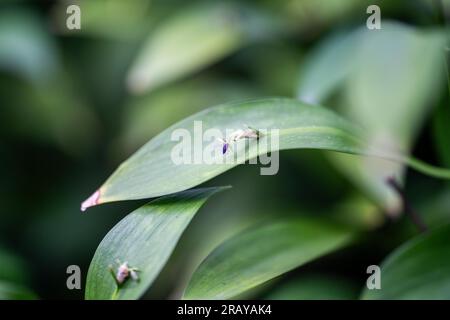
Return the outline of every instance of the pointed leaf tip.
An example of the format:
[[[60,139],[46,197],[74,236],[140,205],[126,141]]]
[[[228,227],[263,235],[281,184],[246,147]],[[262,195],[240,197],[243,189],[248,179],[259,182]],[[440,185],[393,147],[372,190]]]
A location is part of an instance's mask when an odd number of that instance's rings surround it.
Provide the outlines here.
[[[98,190],[95,192],[81,204],[81,211],[83,212],[88,208],[97,205],[99,202],[100,195],[100,191]]]

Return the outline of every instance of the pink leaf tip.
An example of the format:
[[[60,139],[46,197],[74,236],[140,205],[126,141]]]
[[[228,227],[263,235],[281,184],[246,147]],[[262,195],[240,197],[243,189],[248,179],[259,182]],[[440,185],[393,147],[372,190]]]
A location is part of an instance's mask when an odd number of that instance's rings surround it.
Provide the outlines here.
[[[89,207],[97,205],[99,202],[100,195],[100,191],[98,190],[94,193],[87,199],[81,204],[81,211],[85,212],[84,211]]]

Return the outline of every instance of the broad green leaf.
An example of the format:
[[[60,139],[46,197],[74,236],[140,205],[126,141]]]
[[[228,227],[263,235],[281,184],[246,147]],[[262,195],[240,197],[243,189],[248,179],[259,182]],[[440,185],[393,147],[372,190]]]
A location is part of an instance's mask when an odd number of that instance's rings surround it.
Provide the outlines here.
[[[191,7],[176,14],[168,19],[153,32],[149,36],[136,60],[131,67],[127,80],[130,90],[138,93],[152,89],[205,67],[233,52],[248,42],[268,35],[273,31],[274,27],[265,16],[249,8],[245,8],[229,2],[217,2]]]
[[[185,192],[157,199],[132,212],[117,224],[105,237],[100,244],[95,253],[88,272],[85,297],[89,299],[137,299],[147,290],[161,270],[170,256],[183,232],[195,214],[209,196],[224,188],[205,188]],[[118,267],[116,260],[122,262],[128,262],[130,267],[139,268],[139,282],[130,278],[118,289],[108,268],[111,264],[116,271]]]
[[[292,218],[256,226],[239,234],[224,242],[211,253],[202,263],[194,273],[184,295],[184,299],[226,299],[234,297],[269,280],[348,244],[354,235],[346,229],[333,224],[301,218]]]
[[[281,284],[276,286],[265,296],[265,299],[274,300],[343,300],[356,299],[358,296],[358,287],[353,283],[346,279],[325,274],[308,274],[297,277],[293,279],[289,279]]]
[[[28,289],[22,286],[0,280],[0,300],[32,300],[37,299],[37,296],[32,292]]]
[[[361,35],[360,29],[355,31],[349,32],[341,31],[328,37],[318,45],[307,57],[300,67],[300,76],[299,85],[297,89],[297,97],[302,101],[309,103],[323,103],[334,91],[343,86],[347,77],[351,71],[353,60],[353,53]]]
[[[436,177],[450,178],[450,171],[429,166],[399,154],[388,152],[390,150],[366,149],[362,131],[333,112],[322,107],[304,104],[294,99],[271,98],[225,104],[204,110],[173,125],[148,142],[117,169],[109,179],[90,197],[82,205],[82,210],[97,204],[114,201],[155,197],[188,189],[208,180],[258,155],[277,150],[301,148],[329,150],[348,153],[374,155],[402,162],[406,162],[418,170]],[[195,157],[202,159],[202,151],[195,146],[191,163],[176,164],[171,157],[174,147],[183,142],[172,141],[171,136],[175,129],[183,129],[188,131],[194,144],[203,148],[216,143],[215,141],[198,141],[203,137],[193,133],[195,121],[201,121],[203,132],[211,128],[219,130],[224,133],[228,130],[244,129],[246,124],[259,130],[266,129],[268,134],[262,136],[258,141],[250,141],[247,152],[230,152],[225,154],[223,163],[194,163]],[[278,129],[279,145],[272,145],[271,129]],[[246,146],[234,146],[242,151]],[[237,153],[236,161],[230,161]]]
[[[450,250],[450,225],[446,225],[442,227],[412,239],[396,250],[388,256],[381,266],[381,290],[371,290],[365,289],[362,296],[363,299],[450,299],[450,255],[448,254]]]

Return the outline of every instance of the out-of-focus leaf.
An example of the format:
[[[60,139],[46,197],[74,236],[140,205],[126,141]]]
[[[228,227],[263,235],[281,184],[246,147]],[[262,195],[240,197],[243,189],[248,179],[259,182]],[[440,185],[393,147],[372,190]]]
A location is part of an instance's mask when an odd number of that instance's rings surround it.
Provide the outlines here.
[[[333,210],[335,213],[335,219],[340,222],[358,229],[367,231],[368,230],[372,230],[382,225],[385,221],[386,217],[373,202],[369,201],[367,198],[357,194],[352,194],[350,197],[340,202]]]
[[[260,226],[256,226],[239,234],[224,242],[211,253],[202,263],[194,273],[184,295],[184,299],[226,299],[231,298],[295,268],[326,254],[343,247],[351,241],[353,234],[346,229],[320,221],[309,220],[304,218],[294,218],[268,223]]]
[[[361,33],[358,29],[357,31],[347,32],[341,31],[327,38],[322,42],[312,51],[301,65],[300,74],[300,84],[297,89],[297,97],[302,101],[315,104],[324,102],[334,91],[343,86],[347,77],[350,73],[352,68],[354,50],[358,43]]]
[[[42,22],[33,12],[10,10],[1,11],[0,18],[0,69],[5,70],[19,75],[35,83],[39,83],[46,82],[54,73],[58,67],[58,62],[55,45],[50,37]]]
[[[348,102],[344,102],[345,113],[351,119],[363,125],[366,129],[371,143],[385,146],[404,153],[408,153],[421,125],[427,117],[428,110],[433,104],[433,99],[439,91],[443,79],[442,50],[444,46],[444,38],[442,32],[421,32],[402,25],[385,23],[380,33],[365,32],[359,51],[355,58],[355,69],[349,79],[346,93]],[[350,176],[365,187],[388,212],[397,213],[400,209],[400,201],[390,188],[386,185],[385,180],[386,176],[401,176],[403,172],[403,165],[376,159],[354,159],[348,162],[338,162],[354,174]]]
[[[27,270],[24,262],[20,258],[0,247],[0,281],[7,281],[13,283],[18,283],[22,284],[26,283],[28,279]]]
[[[37,297],[33,292],[26,287],[30,277],[24,261],[17,256],[3,248],[0,247],[0,300],[23,300],[36,299]]]
[[[299,148],[322,149],[347,153],[375,155],[396,161],[406,162],[418,170],[436,177],[450,178],[450,171],[430,166],[397,153],[391,153],[387,150],[373,148],[367,152],[365,145],[363,132],[349,122],[323,107],[304,104],[294,99],[272,98],[224,104],[207,109],[173,125],[148,142],[117,169],[109,179],[90,197],[82,205],[82,210],[94,205],[115,201],[155,197],[188,189],[195,186],[259,155],[278,150]],[[219,151],[223,148],[215,141],[200,141],[196,142],[197,147],[192,148],[186,156],[191,156],[191,163],[175,163],[171,155],[175,146],[184,146],[188,141],[173,141],[171,137],[174,130],[182,129],[189,134],[192,143],[192,136],[199,141],[203,136],[203,132],[209,129],[214,129],[223,134],[231,130],[245,129],[245,123],[258,130],[268,130],[259,139],[250,141],[248,148],[242,143],[233,145],[235,152],[229,152],[223,155]],[[202,161],[204,152],[199,149],[200,145],[211,153],[213,164]],[[197,127],[201,120],[202,134],[194,133],[194,125],[197,120]],[[271,129],[278,129],[278,134],[272,134]],[[273,144],[272,139],[278,139],[278,143]]]
[[[442,82],[442,52],[444,45],[444,37],[442,31],[421,31],[399,24],[383,22],[383,28],[374,32],[364,29],[355,32],[347,39],[349,48],[333,38],[321,46],[328,52],[317,51],[318,58],[313,57],[308,60],[313,62],[306,68],[308,78],[302,78],[306,88],[299,86],[300,98],[310,99],[307,94],[312,91],[313,99],[322,99],[345,80],[345,98],[342,104],[342,113],[365,128],[368,138],[368,148],[373,144],[407,154],[421,124],[427,115],[427,111]],[[364,159],[339,155],[332,155],[337,165],[378,203],[388,212],[395,213],[400,209],[399,199],[385,183],[385,178],[389,176],[401,177],[405,168],[400,164],[371,158]],[[330,81],[325,81],[323,85],[320,80],[324,75],[323,63],[330,66],[329,73],[333,75]],[[327,64],[329,52],[338,52],[337,57],[343,58]],[[341,66],[350,67],[344,70]]]
[[[185,192],[157,199],[131,213],[122,220],[108,233],[100,244],[95,253],[88,272],[86,288],[86,299],[137,299],[147,290],[163,267],[174,249],[181,235],[197,211],[209,197],[224,188],[205,188]],[[118,289],[108,269],[110,265],[117,265],[116,260],[129,263],[130,267],[135,267],[139,269],[139,281],[129,279]]]
[[[287,281],[273,288],[265,297],[266,299],[273,300],[343,300],[356,299],[358,296],[358,287],[353,283],[343,278],[341,278],[324,274],[308,274]]]
[[[0,280],[0,300],[32,300],[37,299],[37,296],[32,292],[30,290],[19,285],[17,285],[7,282]]]
[[[361,37],[362,41],[359,52],[354,61],[356,65],[355,70],[351,75],[347,91],[349,98],[348,114],[355,120],[359,120],[371,133],[378,134],[383,130],[400,144],[407,146],[416,134],[417,128],[425,117],[437,87],[442,84],[443,76],[442,51],[444,47],[444,40],[443,33],[432,31],[422,32],[403,25],[385,23],[381,32],[367,32]]]
[[[365,289],[362,296],[363,299],[450,299],[450,256],[448,253],[450,250],[450,225],[446,225],[412,239],[396,250],[388,256],[381,266],[381,290],[371,290]]]
[[[228,2],[216,2],[187,8],[166,21],[150,34],[139,55],[131,67],[127,79],[128,86],[130,90],[137,93],[153,89],[159,86],[198,70],[220,59],[236,50],[248,42],[271,33],[275,27],[262,15],[250,9]]]

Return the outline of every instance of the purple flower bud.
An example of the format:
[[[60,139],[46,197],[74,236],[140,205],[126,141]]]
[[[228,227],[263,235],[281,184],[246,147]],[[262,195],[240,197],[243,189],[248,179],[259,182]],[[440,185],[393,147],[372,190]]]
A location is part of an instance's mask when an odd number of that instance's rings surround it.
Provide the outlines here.
[[[222,154],[225,154],[227,152],[229,145],[228,143],[224,143],[223,146],[222,150]]]

